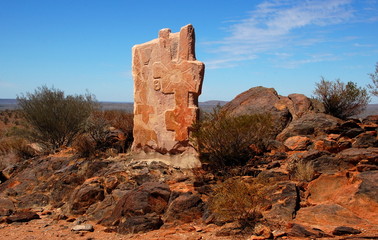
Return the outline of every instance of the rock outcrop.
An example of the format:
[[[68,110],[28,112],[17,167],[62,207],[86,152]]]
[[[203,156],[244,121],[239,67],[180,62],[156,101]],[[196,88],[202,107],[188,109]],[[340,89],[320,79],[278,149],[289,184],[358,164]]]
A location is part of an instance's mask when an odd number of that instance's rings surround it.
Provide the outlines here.
[[[189,143],[189,128],[197,118],[198,104],[198,97],[201,93],[202,83],[204,75],[204,64],[195,58],[195,37],[193,25],[188,25],[181,28],[180,33],[171,33],[171,29],[164,29],[160,30],[158,39],[142,44],[133,47],[133,67],[134,89],[134,140],[132,148],[135,152],[143,151],[147,152],[152,151],[158,152],[164,154],[168,153],[175,154],[191,151]]]
[[[250,89],[238,95],[231,101],[226,104],[222,109],[235,116],[250,114],[271,114],[275,127],[276,134],[280,133],[289,123],[300,118],[307,113],[312,112],[318,112],[320,111],[316,105],[308,98],[302,94],[291,94],[287,97],[279,95],[274,88],[267,88],[259,86]]]

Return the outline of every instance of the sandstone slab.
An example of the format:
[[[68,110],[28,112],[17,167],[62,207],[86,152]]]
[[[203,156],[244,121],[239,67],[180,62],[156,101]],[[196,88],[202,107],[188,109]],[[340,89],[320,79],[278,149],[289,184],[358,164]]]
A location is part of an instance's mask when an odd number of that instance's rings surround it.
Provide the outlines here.
[[[193,25],[188,25],[181,28],[180,33],[171,33],[171,29],[164,29],[160,30],[158,38],[146,43],[134,46],[133,49],[133,60],[132,67],[134,82],[134,128],[133,132],[134,140],[132,149],[135,151],[156,151],[164,154],[168,153],[175,154],[191,150],[189,143],[189,133],[190,127],[197,118],[198,106],[198,97],[201,93],[202,83],[204,75],[204,64],[195,58],[195,37]]]

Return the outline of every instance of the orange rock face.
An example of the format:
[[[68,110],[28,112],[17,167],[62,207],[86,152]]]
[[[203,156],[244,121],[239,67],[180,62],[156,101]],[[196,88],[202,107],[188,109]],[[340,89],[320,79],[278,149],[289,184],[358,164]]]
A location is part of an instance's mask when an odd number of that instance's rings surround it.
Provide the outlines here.
[[[171,33],[170,29],[164,29],[160,30],[158,38],[146,43],[139,45],[133,46],[133,59],[132,66],[134,82],[134,137],[133,150],[138,151],[142,149],[152,149],[160,151],[167,152],[180,149],[181,152],[188,146],[189,136],[189,128],[196,119],[198,110],[198,96],[200,96],[204,73],[204,64],[195,58],[195,37],[193,25],[188,25],[181,28],[180,33]]]

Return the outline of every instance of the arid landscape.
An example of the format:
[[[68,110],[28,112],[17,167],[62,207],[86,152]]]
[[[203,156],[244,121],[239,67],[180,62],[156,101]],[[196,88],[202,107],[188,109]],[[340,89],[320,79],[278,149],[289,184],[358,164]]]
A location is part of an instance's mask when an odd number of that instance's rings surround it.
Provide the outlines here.
[[[254,240],[361,240],[378,239],[378,103],[378,61],[372,71],[377,51],[377,2],[348,0],[286,1],[269,0],[230,2],[197,1],[168,3],[161,1],[67,1],[37,1],[0,1],[0,66],[0,197],[0,240],[44,240],[48,239],[99,240],[133,239],[164,240],[225,240],[231,239]],[[88,87],[92,90],[79,95],[75,92]],[[191,20],[200,27],[196,30]]]
[[[15,147],[8,142],[22,125],[22,117],[17,109],[1,111],[0,123],[1,133],[0,235],[8,239],[228,239],[375,239],[378,235],[377,221],[378,205],[378,143],[377,134],[378,120],[376,115],[360,119],[342,120],[323,113],[305,95],[297,94],[281,97],[272,89],[257,86],[241,94],[221,108],[225,111],[242,115],[269,112],[273,118],[275,133],[266,148],[258,150],[256,144],[253,156],[242,165],[228,166],[213,166],[211,162],[202,164],[202,168],[182,169],[172,166],[163,161],[149,157],[144,160],[119,147],[121,132],[113,127],[106,138],[110,145],[89,155],[83,155],[82,149],[75,145],[46,154],[33,144]],[[108,113],[123,105],[105,103]],[[228,134],[224,129],[222,135]]]

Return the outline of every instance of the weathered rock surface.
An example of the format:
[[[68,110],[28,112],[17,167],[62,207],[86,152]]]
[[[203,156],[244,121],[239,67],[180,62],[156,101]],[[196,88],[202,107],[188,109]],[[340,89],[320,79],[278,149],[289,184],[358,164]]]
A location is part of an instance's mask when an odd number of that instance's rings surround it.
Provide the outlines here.
[[[311,143],[311,142],[310,138],[303,136],[292,136],[294,137],[289,137],[289,138],[285,140],[284,145],[289,149],[295,151],[306,150],[307,148]]]
[[[355,234],[359,234],[362,232],[359,230],[351,227],[339,226],[341,227],[337,227],[333,230],[332,234],[337,236],[348,235]]]
[[[181,194],[170,203],[168,208],[164,216],[164,222],[172,222],[176,223],[180,222],[184,222],[186,223],[191,222],[196,219],[200,219],[202,217],[204,209],[204,204],[200,196],[195,194],[187,193],[183,193],[185,194]]]
[[[195,42],[194,29],[192,25],[188,25],[181,28],[180,33],[171,33],[171,29],[162,29],[159,33],[159,38],[143,44],[137,45],[133,47],[133,67],[134,89],[134,134],[133,150],[138,151],[142,150],[147,151],[151,150],[163,153],[181,153],[191,148],[188,144],[189,136],[189,128],[197,118],[198,102],[198,97],[201,92],[202,83],[204,75],[204,64],[196,60],[195,55]]]
[[[314,136],[320,134],[321,131],[325,131],[326,129],[335,127],[342,122],[340,119],[331,116],[323,113],[319,113],[309,112],[298,119],[293,121],[277,136],[277,140],[284,141],[288,138],[294,136]]]
[[[0,199],[0,217],[3,216],[8,216],[12,214],[15,210],[15,208],[13,202],[9,199]]]
[[[21,210],[23,211],[18,211],[14,212],[11,216],[6,217],[5,221],[8,223],[19,222],[27,222],[35,219],[39,219],[40,217],[38,214],[32,211],[26,210]]]
[[[89,224],[79,224],[81,225],[76,225],[71,228],[72,231],[84,231],[93,232],[94,230],[94,229],[93,225]]]
[[[297,212],[296,222],[309,226],[314,226],[325,231],[330,232],[340,226],[350,227],[371,228],[377,224],[378,214],[378,171],[358,173],[355,177],[347,173],[329,174],[324,174],[309,184],[307,194],[308,196],[307,201],[313,206],[302,208]]]
[[[270,210],[263,215],[272,222],[277,221],[287,221],[292,220],[295,216],[296,212],[299,207],[299,198],[297,189],[296,185],[290,182],[280,182],[275,184],[271,191],[267,195],[270,202],[272,206]]]
[[[138,216],[132,216],[126,219],[125,222],[119,224],[117,231],[117,232],[122,234],[146,232],[158,229],[163,225],[163,221],[162,221],[160,216],[159,216],[155,213],[151,213],[149,214]]]
[[[283,130],[286,125],[291,121],[292,117],[288,108],[286,99],[282,99],[278,94],[273,88],[258,87],[254,87],[242,93],[237,96],[231,101],[222,107],[222,110],[226,111],[235,116],[250,114],[271,114],[274,123],[276,128],[276,132],[278,133]]]
[[[72,196],[69,202],[70,208],[71,213],[75,215],[80,215],[85,213],[90,206],[97,202],[104,200],[105,196],[104,188],[101,182],[101,179],[97,178],[93,178],[95,179],[90,179],[86,181],[83,185],[79,186],[72,194]]]

